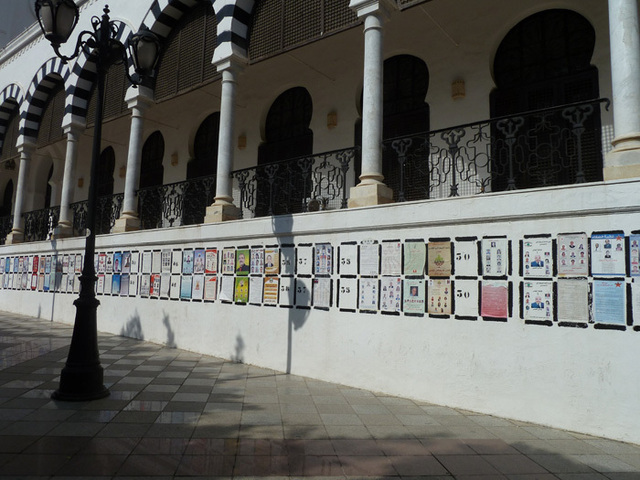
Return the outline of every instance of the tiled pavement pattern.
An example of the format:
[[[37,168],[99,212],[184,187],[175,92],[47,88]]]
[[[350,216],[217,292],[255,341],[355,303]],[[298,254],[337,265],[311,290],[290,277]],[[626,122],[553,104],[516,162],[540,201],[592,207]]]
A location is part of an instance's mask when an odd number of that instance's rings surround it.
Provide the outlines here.
[[[50,399],[66,357],[71,327],[17,315],[0,314],[0,478],[86,478],[265,478],[384,478],[560,480],[640,479],[640,447],[514,421],[452,409],[290,375],[112,335],[100,335],[101,362],[105,368],[105,382],[112,392],[108,398],[82,403],[55,402]]]

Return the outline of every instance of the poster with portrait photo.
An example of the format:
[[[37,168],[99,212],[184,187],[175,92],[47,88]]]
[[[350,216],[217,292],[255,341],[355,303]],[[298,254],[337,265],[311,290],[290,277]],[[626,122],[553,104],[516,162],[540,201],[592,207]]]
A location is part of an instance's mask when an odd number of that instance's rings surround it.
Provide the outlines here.
[[[279,272],[279,250],[276,248],[265,248],[264,254],[265,256],[265,264],[264,273],[267,275],[277,275]]]
[[[204,293],[204,274],[194,274],[192,284],[192,300],[202,300]],[[204,259],[204,251],[203,253],[203,261]]]
[[[117,273],[112,274],[112,279],[111,294],[114,295],[119,295],[120,293],[121,281],[121,274]],[[70,277],[69,276],[70,280],[72,279],[71,275]]]
[[[235,270],[235,249],[231,248],[224,248],[223,251],[223,255],[222,274],[227,275],[234,274]]]
[[[359,286],[359,295],[358,293],[359,309],[362,311],[378,311],[379,293],[378,278],[368,278],[364,277],[360,279]]]
[[[189,275],[193,273],[194,267],[194,250],[184,250],[182,253],[182,274]]]
[[[442,315],[450,315],[452,312],[452,285],[450,279],[429,279],[427,293],[427,310],[429,314]]]
[[[631,235],[629,238],[629,271],[631,276],[635,277],[640,275],[640,235]]]
[[[152,274],[150,278],[150,297],[157,298],[159,298],[161,294],[161,281],[162,279],[161,274]]]
[[[503,276],[507,275],[509,258],[508,251],[508,240],[504,238],[491,238],[487,239],[482,239],[482,250],[483,275],[490,276]]]
[[[551,238],[525,238],[522,243],[523,247],[522,254],[522,269],[524,277],[542,277],[547,278],[552,276],[553,272],[553,257],[552,255],[553,243]]]
[[[122,272],[123,274],[127,274],[131,273],[131,252],[123,252],[122,255]]]
[[[394,277],[382,277],[380,280],[380,310],[384,312],[391,313],[400,312],[402,305],[402,278],[398,276]]]
[[[248,303],[249,293],[249,279],[245,277],[235,277],[234,300],[235,303]]]
[[[218,252],[216,248],[211,248],[206,250],[205,255],[205,274],[216,274],[218,266]]]
[[[523,284],[523,296],[522,303],[524,320],[529,321],[548,322],[553,321],[554,304],[553,293],[553,283],[549,281],[525,281]]]
[[[120,252],[115,252],[113,256],[113,273],[116,274],[120,274],[122,271],[122,253]]]
[[[251,250],[250,273],[253,275],[260,275],[264,273],[265,263],[264,252],[264,248],[252,248]]]
[[[329,275],[332,273],[333,255],[333,246],[327,243],[323,243],[321,244],[316,244],[315,248],[315,252],[314,271],[315,275]]]
[[[452,275],[452,246],[451,242],[428,242],[428,276],[447,277]]]
[[[190,300],[192,296],[192,292],[193,278],[191,275],[185,275],[181,277],[180,296],[180,300]]]
[[[193,274],[205,274],[205,249],[195,249],[194,251]]]
[[[591,271],[593,276],[624,276],[626,272],[625,240],[624,235],[615,233],[605,233],[601,234],[593,234],[591,237]]]
[[[576,234],[560,234],[557,238],[557,254],[558,276],[563,277],[584,276],[588,275],[589,262],[588,241],[588,236],[584,233]]]
[[[139,289],[140,291],[140,296],[143,297],[149,297],[150,295],[150,275],[146,274],[142,274],[139,279],[140,283]],[[105,287],[106,285],[106,277],[105,279]]]
[[[403,300],[403,312],[406,314],[425,314],[425,281],[422,279],[404,279]]]
[[[238,276],[248,276],[250,272],[250,249],[239,249],[236,251],[235,270],[235,274]]]

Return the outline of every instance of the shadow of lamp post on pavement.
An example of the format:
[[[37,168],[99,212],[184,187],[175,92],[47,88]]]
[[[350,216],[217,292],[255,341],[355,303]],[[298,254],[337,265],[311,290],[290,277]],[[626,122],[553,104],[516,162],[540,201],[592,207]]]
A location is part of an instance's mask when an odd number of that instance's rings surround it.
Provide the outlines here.
[[[77,58],[81,52],[95,62],[97,94],[87,213],[87,232],[83,269],[80,278],[80,295],[74,302],[76,313],[72,337],[66,364],[61,373],[59,388],[52,395],[52,399],[68,401],[87,401],[109,396],[109,390],[103,385],[103,369],[100,363],[97,338],[97,308],[99,304],[95,294],[96,275],[94,262],[95,254],[95,225],[97,166],[100,157],[105,81],[106,72],[110,65],[123,61],[129,67],[128,49],[135,73],[131,76],[125,68],[127,76],[133,87],[142,84],[153,76],[159,58],[160,42],[157,36],[148,30],[142,30],[130,37],[126,46],[117,39],[118,27],[109,17],[109,7],[105,6],[102,17],[94,16],[91,20],[92,31],[85,30],[79,34],[74,52],[71,56],[65,56],[59,50],[62,44],[66,43],[79,20],[79,10],[73,0],[35,0],[35,12],[44,36],[51,44],[57,56],[65,62]]]

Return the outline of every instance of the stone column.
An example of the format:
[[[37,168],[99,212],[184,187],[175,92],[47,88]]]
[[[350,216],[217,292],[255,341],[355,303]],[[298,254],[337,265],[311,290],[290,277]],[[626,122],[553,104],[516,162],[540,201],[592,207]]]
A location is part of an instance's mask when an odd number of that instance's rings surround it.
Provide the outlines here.
[[[15,201],[13,215],[13,223],[12,230],[7,236],[5,244],[14,244],[24,242],[24,223],[22,217],[24,200],[27,194],[27,179],[29,174],[31,157],[36,145],[26,140],[23,144],[18,146],[18,150],[20,155],[19,170]]]
[[[123,205],[121,213],[111,231],[115,233],[138,230],[140,225],[139,215],[137,209],[137,191],[139,184],[143,141],[142,143],[144,120],[144,113],[149,106],[153,104],[153,92],[147,87],[140,86],[136,88],[130,88],[126,99],[128,106],[132,110],[130,135],[126,171]]]
[[[238,219],[240,215],[240,209],[233,204],[232,191],[232,179],[230,175],[233,169],[234,158],[235,106],[237,76],[241,70],[241,66],[232,59],[218,65],[218,71],[222,71],[220,118],[216,180],[216,193],[214,203],[206,209],[204,223],[212,223]]]
[[[350,190],[349,208],[355,207],[391,203],[393,199],[393,191],[383,183],[382,166],[383,93],[383,23],[387,16],[391,7],[385,0],[351,0],[349,7],[356,11],[357,15],[364,18],[364,65],[363,88],[362,135],[362,172],[360,176],[360,184]]]
[[[58,224],[54,229],[53,238],[63,238],[73,236],[73,213],[70,207],[73,198],[75,178],[74,177],[76,161],[78,156],[78,141],[81,133],[85,126],[77,123],[72,123],[63,127],[67,137],[65,158],[60,206],[60,212]]]
[[[605,180],[611,180],[627,178],[640,177],[640,38],[637,0],[609,0],[609,15],[614,127],[615,138],[612,142],[613,149],[606,157],[605,161],[604,176]]]

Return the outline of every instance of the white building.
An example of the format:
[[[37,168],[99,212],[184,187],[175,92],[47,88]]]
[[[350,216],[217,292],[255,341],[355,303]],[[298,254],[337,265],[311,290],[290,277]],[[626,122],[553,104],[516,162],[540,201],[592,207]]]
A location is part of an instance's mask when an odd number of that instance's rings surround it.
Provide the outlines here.
[[[308,0],[297,2],[279,0],[111,0],[109,13],[122,43],[144,26],[162,38],[163,52],[153,83],[131,89],[122,64],[108,70],[98,183],[97,255],[100,329],[289,372],[442,404],[640,443],[640,384],[634,369],[640,358],[640,225],[640,49],[637,0],[483,0]],[[87,53],[63,64],[35,24],[0,53],[0,213],[6,244],[0,248],[2,309],[67,322],[73,317],[81,261],[95,121],[95,62]],[[81,0],[79,30],[91,30],[91,17],[103,15],[102,2]],[[249,272],[237,269],[240,256],[248,258]],[[74,35],[61,52],[72,55]]]

